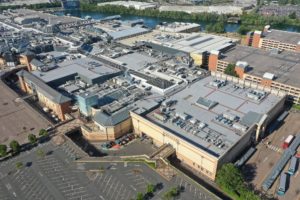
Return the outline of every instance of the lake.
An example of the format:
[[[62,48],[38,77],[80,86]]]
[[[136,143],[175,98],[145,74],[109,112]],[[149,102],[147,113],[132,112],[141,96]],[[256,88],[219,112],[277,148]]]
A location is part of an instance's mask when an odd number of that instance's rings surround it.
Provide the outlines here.
[[[192,22],[188,20],[182,20],[164,19],[153,17],[138,16],[130,15],[122,15],[122,20],[130,20],[143,19],[146,26],[153,28],[157,25],[162,22],[176,22],[174,21],[183,22]],[[115,14],[108,13],[104,13],[89,11],[71,10],[67,10],[69,11],[62,11],[54,12],[54,14],[59,15],[65,15],[69,14],[76,17],[85,18],[86,16],[90,16],[94,19],[100,19],[108,16],[115,15]],[[236,32],[238,29],[240,25],[238,24],[233,24],[227,23],[226,25],[225,23],[225,28],[226,32]],[[274,28],[283,30],[288,31],[296,32],[300,32],[300,28],[299,27],[287,26],[281,26],[277,27],[272,27]],[[200,24],[202,29],[205,29],[205,26],[210,23],[204,22],[196,22]]]

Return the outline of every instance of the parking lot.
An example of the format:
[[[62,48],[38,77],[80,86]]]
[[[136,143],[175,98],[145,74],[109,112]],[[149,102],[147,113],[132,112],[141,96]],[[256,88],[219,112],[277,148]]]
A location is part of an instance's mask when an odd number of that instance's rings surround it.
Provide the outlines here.
[[[1,123],[0,132],[0,143],[8,144],[11,140],[15,139],[21,143],[27,142],[27,137],[28,133],[37,133],[40,129],[48,127],[50,123],[46,120],[38,113],[34,110],[31,107],[21,100],[17,100],[18,97],[17,94],[1,81],[0,82],[0,125]]]
[[[129,163],[80,163],[80,168],[84,166],[85,170],[91,170],[88,176],[90,180],[94,183],[94,185],[101,189],[102,193],[101,198],[109,200],[122,199],[132,199],[136,197],[137,192],[141,192],[145,193],[148,184],[158,185],[162,185],[162,188],[157,190],[154,194],[153,199],[162,199],[163,195],[167,191],[172,187],[180,186],[183,190],[180,194],[179,199],[185,200],[188,199],[201,199],[205,200],[211,199],[215,199],[212,195],[207,193],[205,190],[194,183],[189,179],[182,175],[176,175],[170,182],[163,178],[152,169],[145,165],[141,163]],[[96,171],[101,167],[102,171]]]
[[[294,113],[290,112],[282,125],[276,130],[267,137],[265,141],[261,142],[257,147],[257,151],[255,153],[243,167],[243,171],[247,178],[249,182],[253,184],[255,188],[260,189],[263,182],[272,168],[280,158],[282,153],[282,145],[285,139],[288,135],[293,134],[291,135],[299,134],[300,127],[300,123],[295,123],[300,121],[300,113]],[[300,199],[300,192],[299,188],[300,180],[298,177],[298,171],[296,175],[292,176],[290,180],[290,185],[288,190],[284,196],[280,197],[280,199]],[[279,179],[277,179],[270,190],[268,192],[273,195],[277,196],[276,192],[279,184]],[[289,162],[286,167],[288,169]]]
[[[41,199],[46,200],[59,199],[84,199],[88,200],[93,199],[110,200],[121,199],[125,200],[135,198],[138,192],[146,193],[146,188],[149,183],[154,185],[158,184],[163,186],[155,192],[153,199],[162,199],[162,195],[172,187],[181,186],[185,189],[180,195],[178,199],[215,199],[213,196],[197,185],[192,182],[184,176],[176,176],[170,181],[166,180],[146,165],[142,163],[121,162],[119,163],[112,162],[74,163],[74,155],[81,154],[67,144],[56,147],[50,142],[40,145],[15,157],[5,161],[0,162],[0,199],[15,199],[30,200]],[[17,169],[16,164],[18,162],[24,163],[22,169]],[[44,155],[38,155],[42,151]]]
[[[135,138],[127,143],[127,144],[120,146],[120,148],[116,149],[117,148],[103,149],[102,146],[103,143],[91,143],[102,152],[108,154],[106,155],[114,156],[118,156],[137,155],[142,155],[144,154],[149,155],[154,152],[157,149],[153,144],[152,145],[150,140],[146,139],[142,141],[141,140],[140,138]]]

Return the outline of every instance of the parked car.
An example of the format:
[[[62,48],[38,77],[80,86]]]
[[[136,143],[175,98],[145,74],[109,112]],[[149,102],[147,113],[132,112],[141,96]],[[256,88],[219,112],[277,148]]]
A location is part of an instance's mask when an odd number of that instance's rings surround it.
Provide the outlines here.
[[[108,143],[112,146],[111,147],[117,144],[113,141],[111,141]]]

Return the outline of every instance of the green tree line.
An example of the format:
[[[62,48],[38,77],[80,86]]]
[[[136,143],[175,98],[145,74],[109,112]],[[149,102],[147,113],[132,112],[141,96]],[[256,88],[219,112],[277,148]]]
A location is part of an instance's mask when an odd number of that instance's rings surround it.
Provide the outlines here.
[[[213,13],[194,13],[190,14],[185,12],[177,11],[160,11],[156,9],[138,10],[137,10],[133,8],[127,8],[123,6],[107,5],[102,6],[98,6],[95,4],[91,4],[81,3],[81,10],[86,11],[91,11],[104,13],[108,13],[124,15],[129,15],[144,16],[161,18],[165,19],[184,20],[196,21],[211,22],[226,22],[228,18],[226,15],[220,15]]]
[[[216,182],[222,190],[223,190],[235,200],[258,200],[262,199],[245,185],[245,181],[243,176],[240,170],[231,163],[227,163],[229,164],[224,164],[218,172],[217,175]]]
[[[143,16],[154,17],[164,19],[183,20],[187,20],[195,22],[201,21],[210,23],[207,31],[212,32],[223,32],[222,28],[227,21],[230,15],[211,13],[194,13],[190,14],[185,12],[177,11],[160,11],[156,9],[141,10],[137,10],[133,8],[127,8],[123,6],[110,5],[98,6],[96,4],[92,4],[82,3],[80,8],[84,11],[92,11],[96,12],[117,14],[124,15],[130,15]],[[238,32],[244,34],[251,30],[258,30],[262,29],[266,25],[270,25],[274,27],[277,27],[289,25],[300,27],[300,19],[289,16],[263,16],[255,12],[245,13],[240,16],[241,20],[241,26]],[[218,21],[218,24],[213,24]]]

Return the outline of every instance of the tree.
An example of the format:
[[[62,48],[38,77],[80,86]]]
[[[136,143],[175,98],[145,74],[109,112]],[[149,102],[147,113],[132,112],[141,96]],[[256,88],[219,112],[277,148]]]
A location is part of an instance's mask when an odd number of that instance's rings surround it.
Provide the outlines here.
[[[6,145],[2,145],[1,143],[0,148],[0,157],[3,157],[7,155],[7,146]]]
[[[15,140],[14,140],[10,142],[10,148],[12,149],[13,153],[17,153],[20,152],[21,148],[19,143]]]
[[[45,137],[49,135],[48,134],[47,130],[43,129],[42,128],[39,132],[39,136]]]
[[[39,149],[37,151],[37,155],[41,158],[45,157],[45,154],[43,150]]]
[[[150,184],[147,185],[147,194],[152,195],[153,195],[155,188],[155,186],[154,185],[150,183]]]
[[[140,192],[138,192],[137,195],[136,200],[143,200],[144,198],[144,194]]]
[[[247,27],[249,26],[242,25],[238,28],[237,32],[242,35],[246,35],[250,30],[251,32],[251,28]]]
[[[287,16],[291,19],[296,19],[297,17],[296,12],[293,12],[291,13]]]
[[[29,134],[28,136],[28,140],[31,144],[35,144],[37,141],[37,137],[33,134]]]
[[[16,164],[16,168],[19,169],[21,169],[23,167],[23,163],[21,162],[17,162]]]
[[[229,164],[224,164],[218,172],[217,174],[216,183],[222,188],[236,193],[240,190],[243,185],[243,178],[242,174],[238,168],[231,163],[227,163]]]
[[[213,24],[208,24],[206,27],[206,31],[209,32],[221,33],[225,33],[225,27],[224,23],[220,22]]]
[[[174,199],[174,197],[178,196],[180,192],[179,187],[173,187],[163,195],[163,199],[168,200]]]
[[[241,199],[246,200],[260,200],[260,197],[255,194],[253,193],[255,192],[249,191],[247,189],[241,192],[240,193]]]
[[[228,64],[228,65],[225,70],[224,73],[228,75],[238,77],[238,76],[235,70],[235,65],[233,64]]]

